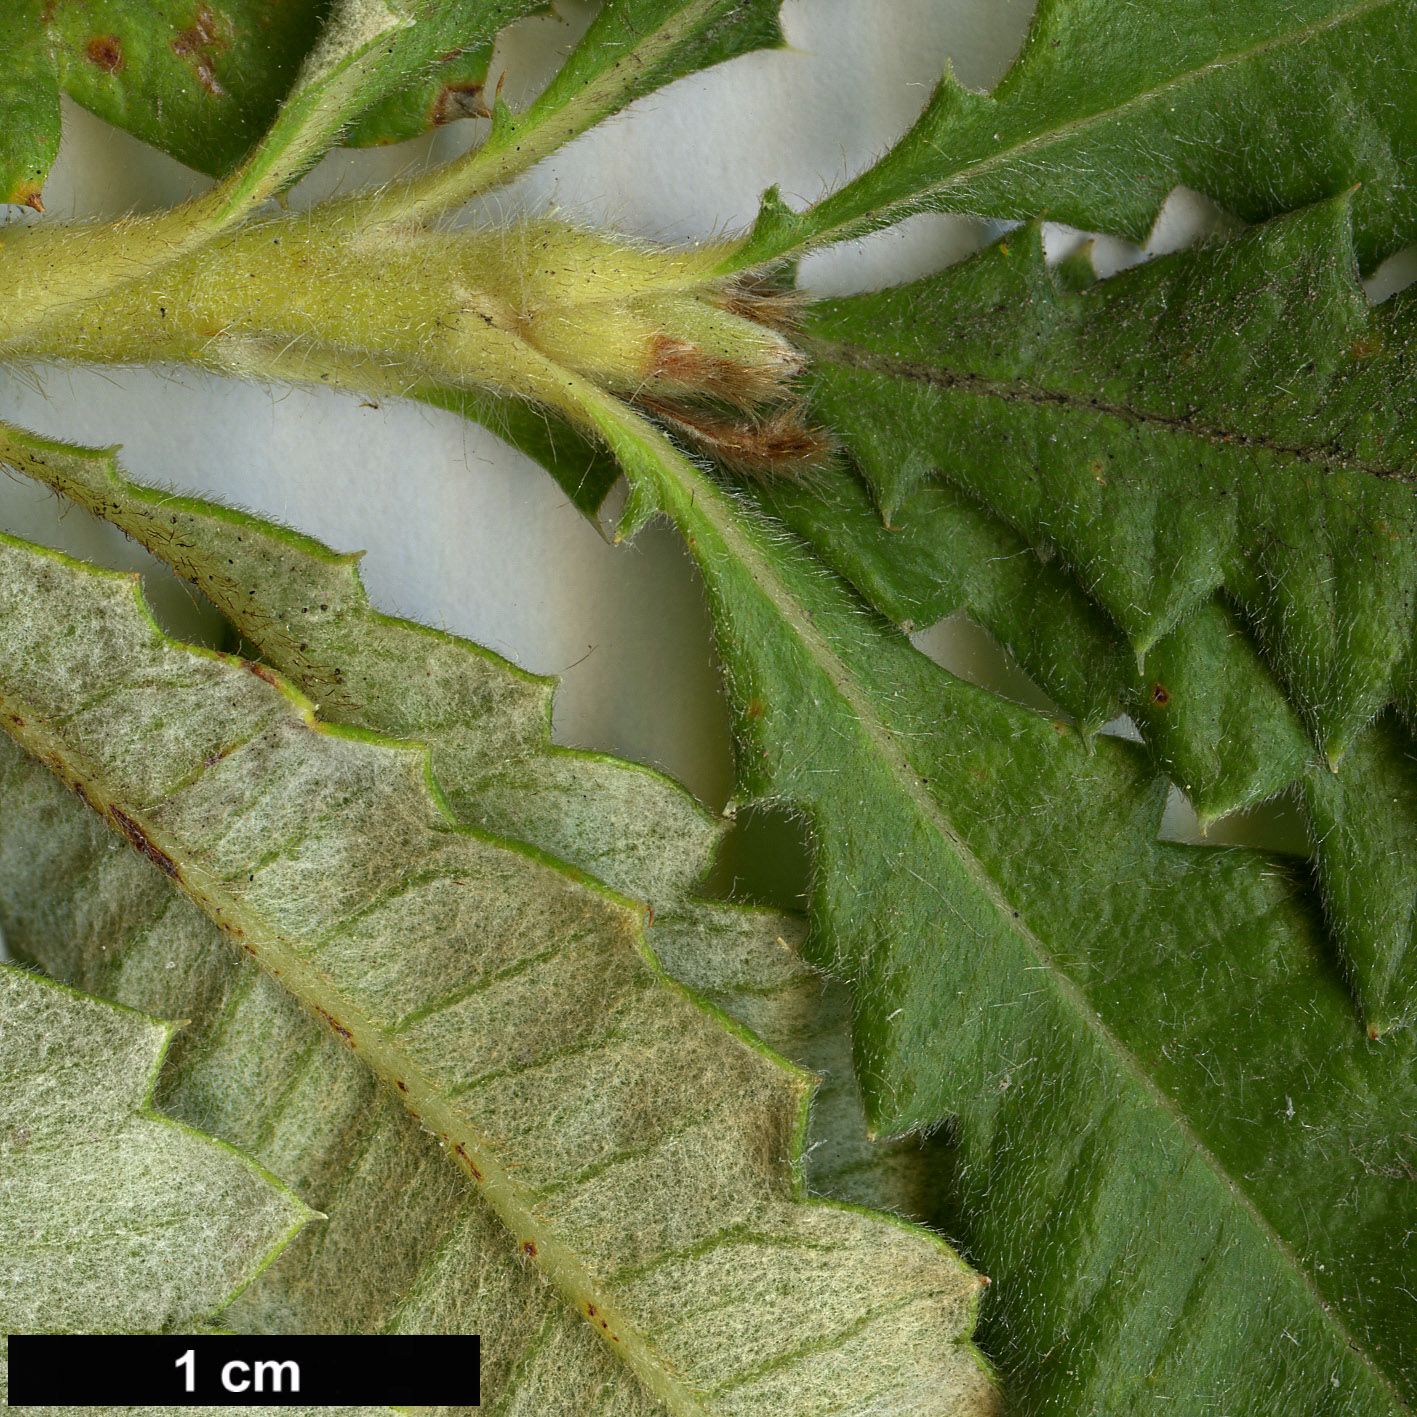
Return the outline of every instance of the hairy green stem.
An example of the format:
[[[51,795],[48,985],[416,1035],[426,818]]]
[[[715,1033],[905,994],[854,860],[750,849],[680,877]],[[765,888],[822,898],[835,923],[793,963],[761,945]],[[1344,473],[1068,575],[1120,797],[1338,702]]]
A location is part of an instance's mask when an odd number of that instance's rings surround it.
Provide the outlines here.
[[[365,104],[370,77],[384,58],[389,38],[410,21],[384,6],[366,6],[357,23],[331,24],[324,43],[315,49],[270,130],[240,167],[211,189],[173,208],[109,224],[61,224],[46,222],[10,229],[0,241],[0,358],[22,355],[27,341],[42,336],[79,306],[175,265],[240,226],[312,166],[335,141],[341,129]]]
[[[380,199],[379,216],[384,219],[424,219],[459,208],[473,198],[503,184],[625,106],[645,84],[646,77],[684,45],[722,8],[722,0],[691,0],[676,10],[670,19],[602,67],[567,64],[523,114],[514,115],[501,101],[495,101],[493,129],[484,144],[408,183],[387,189]],[[601,52],[594,27],[577,52],[594,56]]]
[[[751,316],[751,297],[705,275],[721,254],[717,249],[638,246],[548,220],[464,233],[370,222],[371,200],[361,197],[239,228],[153,274],[64,309],[0,353],[13,359],[122,363],[164,361],[269,378],[292,349],[311,382],[345,384],[356,369],[374,394],[407,393],[428,382],[522,396],[560,407],[560,370],[571,370],[621,394],[691,399],[703,394],[752,406],[799,366],[784,336]]]

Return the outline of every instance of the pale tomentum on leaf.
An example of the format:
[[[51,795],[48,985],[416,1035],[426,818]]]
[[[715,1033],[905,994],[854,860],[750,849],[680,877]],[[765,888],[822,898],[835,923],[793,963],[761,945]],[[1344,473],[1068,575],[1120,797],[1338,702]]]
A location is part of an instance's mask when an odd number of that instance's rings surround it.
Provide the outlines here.
[[[199,1322],[222,1307],[269,1264],[301,1226],[318,1217],[278,1180],[238,1152],[152,1109],[151,1094],[177,1028],[7,966],[0,966],[0,1058],[8,1086],[0,1112],[0,1219],[0,1333],[154,1332]]]
[[[968,481],[1021,439],[1028,398],[976,429],[939,483],[927,416],[897,445],[867,429],[872,399],[889,407],[901,370],[847,369],[878,380],[830,407],[829,309],[808,317],[812,394],[860,463],[885,448],[875,500],[847,467],[823,467],[798,491],[729,492],[665,434],[719,453],[792,411],[797,361],[766,322],[731,309],[776,259],[922,207],[1061,216],[1137,235],[1170,184],[1183,178],[1250,218],[1347,190],[1359,177],[1357,249],[1365,265],[1396,247],[1403,225],[1407,87],[1375,97],[1370,59],[1405,52],[1404,5],[1181,7],[1154,36],[1065,0],[1041,9],[1019,66],[992,97],[944,86],[921,125],[874,170],[801,216],[773,207],[747,241],[669,252],[537,218],[455,233],[441,219],[657,83],[777,40],[773,6],[609,5],[544,96],[519,114],[498,108],[485,144],[427,175],[300,215],[243,220],[257,194],[280,190],[349,120],[389,72],[372,49],[306,68],[319,92],[284,109],[269,141],[218,201],[150,229],[184,233],[161,252],[52,226],[19,246],[18,281],[73,250],[123,253],[122,271],[102,261],[3,323],[6,355],[125,361],[159,355],[229,372],[424,399],[509,425],[530,447],[538,407],[556,416],[537,449],[586,511],[600,504],[608,461],[586,476],[585,451],[598,440],[629,475],[625,535],[659,512],[676,523],[704,573],[737,722],[740,798],[779,802],[806,820],[815,853],[807,957],[852,981],[856,1072],[876,1128],[949,1127],[954,1143],[952,1227],[995,1281],[980,1330],[1020,1411],[1410,1411],[1414,1314],[1394,1236],[1413,1228],[1411,1030],[1369,1041],[1332,959],[1338,926],[1366,910],[1389,945],[1403,930],[1402,808],[1376,813],[1405,741],[1393,718],[1363,734],[1396,659],[1352,635],[1353,681],[1307,699],[1252,648],[1225,649],[1249,603],[1199,583],[1227,554],[1213,520],[1193,524],[1174,578],[1196,591],[1169,617],[1140,595],[1147,546],[1104,543],[1127,586],[1111,595],[1076,546],[1035,565],[1045,521],[1079,527],[1106,467],[1006,515]],[[1166,781],[1144,751],[1095,733],[1111,705],[1149,700],[1156,757],[1209,787],[1213,806],[1314,777],[1309,748],[1362,769],[1308,809],[1353,865],[1324,883],[1334,934],[1300,874],[1263,853],[1199,851],[1156,840]],[[1049,669],[1048,686],[1085,730],[1004,704],[933,667],[871,610],[942,604],[964,588]],[[1141,365],[1170,346],[1144,316],[1159,301],[1180,323],[1204,276],[1173,290],[1164,270],[1084,290],[1086,271],[1022,263],[1031,283],[1000,327],[1044,344],[1077,299],[1135,336]],[[111,625],[101,582],[14,548],[19,574],[8,635],[12,691],[41,698],[82,659],[48,651],[71,593],[78,623]],[[66,466],[72,494],[161,543],[161,501],[79,473],[101,462],[12,433],[12,464]],[[618,1367],[596,1400],[613,1412],[647,1389],[677,1403],[676,1329],[624,1323],[636,1346],[637,1389]],[[1310,213],[1278,228],[1314,301],[1345,321],[1355,310]],[[1220,296],[1237,317],[1285,303],[1280,279],[1256,253],[1274,233],[1209,253],[1231,272]],[[574,835],[538,800],[481,784],[470,798],[512,830],[576,861]],[[793,1398],[816,1411],[821,1389],[759,1365],[714,1387],[711,1403]],[[1379,554],[1353,583],[1374,624],[1402,634],[1402,592]],[[414,1033],[438,1018],[406,978],[351,962],[364,1002],[397,996]],[[164,796],[126,781],[142,811],[115,802],[158,851],[191,778]],[[1276,375],[1254,316],[1223,345],[1246,365],[1251,413]],[[105,698],[54,728],[66,763],[104,752]],[[78,808],[52,812],[28,769],[26,813],[64,860]],[[155,761],[174,745],[176,710],[128,700]],[[949,565],[905,509],[915,497],[973,549]],[[1098,416],[1128,406],[1101,348],[1071,330],[1074,378],[1102,368],[1113,396]],[[898,330],[876,317],[874,337],[926,338],[941,310],[915,289]],[[547,1372],[588,1327],[558,1310],[536,1344]],[[753,398],[712,372],[716,357],[738,372],[776,364]],[[392,1058],[344,1008],[325,1004],[367,1057]],[[223,1066],[193,1062],[191,1097],[217,1096]],[[1245,745],[1207,762],[1199,748],[1206,723]],[[1219,396],[1182,362],[1172,374],[1214,415]],[[960,337],[1001,344],[961,296]],[[411,1322],[437,1311],[432,1280],[408,1290]],[[1043,623],[1014,600],[1019,586],[1059,602]],[[380,1130],[380,1158],[410,1166],[417,1155]],[[359,865],[328,874],[332,899],[369,874]],[[576,1269],[532,1239],[567,1293]],[[636,1271],[623,1313],[655,1311]],[[298,832],[270,881],[304,860]],[[133,765],[120,751],[102,770],[118,779]],[[1302,600],[1310,568],[1285,572]],[[1256,126],[1262,94],[1281,118]],[[541,1011],[571,1005],[548,985]],[[1361,950],[1339,934],[1358,981]],[[1049,651],[1050,625],[1074,637]]]
[[[911,1146],[865,1145],[865,1123],[848,1068],[840,1068],[840,992],[802,966],[786,942],[800,939],[801,923],[791,916],[705,898],[697,887],[728,829],[669,778],[620,760],[552,746],[548,726],[551,683],[528,676],[475,645],[380,613],[367,602],[354,559],[230,508],[141,486],[123,476],[111,453],[74,448],[0,428],[0,460],[110,521],[208,594],[248,645],[319,703],[322,719],[425,743],[439,790],[459,820],[529,843],[646,904],[654,950],[669,970],[795,1061],[820,1069],[825,1077],[814,1101],[806,1175],[812,1191],[929,1218],[934,1181]],[[59,916],[98,907],[80,899],[109,892],[68,890],[77,869],[24,852],[5,871],[11,943],[58,976],[114,989],[113,926],[90,932],[78,953]],[[125,1001],[197,1016],[206,1010],[195,998],[178,1003],[161,987],[166,971],[152,971],[153,998],[123,982]],[[24,841],[24,811],[11,806],[11,840]],[[154,915],[170,909],[170,888],[152,900]],[[75,836],[83,844],[102,834],[92,824]],[[824,997],[814,1011],[802,1001],[820,991]]]
[[[330,1203],[350,1202],[361,1181],[399,1189],[395,1219],[435,1223],[416,1262],[403,1261],[405,1291],[343,1284],[321,1326],[365,1328],[464,1329],[486,1291],[499,1292],[506,1402],[570,1411],[591,1391],[607,1413],[812,1414],[842,1396],[857,1411],[994,1412],[995,1390],[979,1357],[952,1332],[969,1324],[982,1285],[935,1236],[855,1207],[803,1203],[800,1152],[810,1080],[667,978],[643,943],[638,907],[529,848],[455,825],[435,790],[426,748],[317,722],[310,704],[263,666],[186,649],[158,632],[130,581],[6,539],[4,720],[19,743],[41,758],[140,849],[109,869],[140,870],[147,891],[177,883],[250,967],[231,972],[186,946],[217,1017],[184,1081],[189,1089],[243,1087],[241,1075],[209,1070],[223,1029],[281,1044],[274,1057],[237,1052],[277,1077],[254,1091],[256,1136],[318,1185],[321,1169],[347,1170]],[[170,951],[184,912],[176,902],[124,944],[129,987],[159,963],[142,949],[155,930]],[[331,1051],[351,1050],[362,1064],[334,1090],[354,1105],[330,1115]],[[550,1333],[561,1363],[526,1379]],[[299,1273],[286,1276],[297,1304],[311,1300]],[[56,634],[79,653],[45,654]],[[258,1303],[248,1322],[259,1333],[268,1317]],[[293,1112],[303,1082],[310,1116]]]

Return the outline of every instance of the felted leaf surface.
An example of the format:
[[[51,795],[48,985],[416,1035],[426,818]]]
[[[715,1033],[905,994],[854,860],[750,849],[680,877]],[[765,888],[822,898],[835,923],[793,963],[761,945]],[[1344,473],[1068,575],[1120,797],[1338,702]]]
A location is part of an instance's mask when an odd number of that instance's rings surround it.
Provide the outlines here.
[[[907,287],[818,306],[808,324],[818,355],[818,406],[844,433],[869,492],[896,532],[872,528],[861,498],[838,481],[835,495],[854,509],[849,526],[789,493],[778,505],[887,614],[972,606],[1086,725],[1094,727],[1107,696],[1087,697],[1049,663],[1082,660],[1116,681],[1112,702],[1134,713],[1165,768],[1210,818],[1276,793],[1301,776],[1349,774],[1398,857],[1374,870],[1411,874],[1414,862],[1405,786],[1385,797],[1366,756],[1344,759],[1362,730],[1387,703],[1412,713],[1417,513],[1413,492],[1412,300],[1401,296],[1370,309],[1357,282],[1344,199],[1279,219],[1225,243],[1168,256],[1086,287],[1044,264],[1037,228],[1015,233],[963,265]],[[1369,1025],[1381,1033],[1409,1014],[1417,997],[1417,959],[1410,954],[1410,895],[1333,889],[1357,862],[1343,791],[1316,787],[1330,807],[1313,831],[1329,908]],[[960,581],[960,522],[996,546],[1016,595],[1032,591],[1011,616],[1033,623],[1023,632]],[[1068,577],[1105,613],[1100,626],[1079,607]],[[1108,646],[1109,630],[1135,652],[1136,668]],[[1408,778],[1404,750],[1393,748],[1385,764]]]
[[[354,1178],[421,1199],[424,1185],[449,1198],[437,1266],[389,1323],[436,1314],[450,1292],[502,1293],[516,1375],[507,1410],[816,1412],[823,1383],[861,1406],[890,1399],[909,1411],[952,1411],[956,1399],[988,1402],[990,1389],[968,1347],[939,1343],[950,1322],[967,1321],[978,1286],[927,1236],[854,1211],[795,1203],[790,1161],[805,1099],[804,1082],[668,984],[638,943],[637,912],[530,854],[454,828],[426,792],[424,752],[324,727],[259,673],[172,646],[151,626],[127,583],[10,543],[6,613],[12,728],[69,774],[160,870],[181,882],[292,998],[301,998],[382,1077],[447,1148],[434,1169],[387,1131],[364,1137]],[[556,1297],[552,1308],[511,1302],[530,1261]],[[311,1057],[295,1069],[289,1102],[308,1081],[337,1121],[340,1109]],[[84,626],[78,654],[35,654],[63,622]],[[237,990],[256,1023],[281,1039],[259,998]],[[504,1245],[501,1265],[484,1260],[494,1236]],[[306,1129],[293,1125],[286,1142],[299,1153]],[[449,1162],[478,1183],[477,1203]]]
[[[982,1328],[1022,1410],[1344,1412],[1408,1411],[1417,1307],[1405,1293],[1392,1235],[1411,1226],[1412,1041],[1405,1033],[1376,1049],[1355,1026],[1351,1004],[1329,965],[1310,905],[1272,860],[1252,851],[1201,852],[1156,841],[1165,787],[1134,746],[1100,737],[1091,752],[1065,727],[955,680],[866,613],[806,552],[694,469],[661,436],[602,394],[579,393],[630,472],[640,498],[666,509],[687,537],[706,578],[744,742],[742,786],[806,810],[817,846],[809,955],[855,983],[857,1071],[882,1129],[956,1118],[966,1245],[995,1281]]]
[[[812,1191],[924,1219],[932,1215],[937,1184],[914,1140],[868,1142],[861,1102],[849,1064],[849,1006],[840,984],[804,967],[791,947],[802,935],[798,920],[701,897],[696,890],[726,829],[679,786],[660,774],[607,756],[552,747],[549,730],[553,680],[534,677],[470,642],[377,612],[367,603],[354,559],[268,522],[201,499],[176,496],[127,480],[110,451],[75,448],[0,425],[0,460],[114,523],[204,590],[266,661],[318,702],[323,719],[428,744],[434,778],[457,819],[528,843],[649,905],[653,947],[670,974],[705,995],[790,1059],[823,1074],[812,1112],[807,1178]],[[82,877],[75,863],[38,871],[31,856],[16,855],[3,888],[14,903],[7,929],[45,967],[70,979],[82,967],[72,954],[68,927],[19,925],[59,889],[49,911],[85,909],[79,900],[63,905],[60,885]],[[190,999],[178,1011],[195,1017],[200,1001]],[[92,945],[107,953],[112,941],[89,935]],[[364,1215],[353,1223],[376,1227],[380,1217]]]
[[[1289,0],[1216,6],[1208,0],[1150,0],[1121,9],[1092,0],[1040,0],[1022,54],[992,94],[967,91],[948,72],[911,131],[870,169],[802,214],[793,213],[772,191],[736,264],[755,265],[814,243],[855,237],[925,209],[1021,219],[1047,212],[1054,220],[1142,239],[1165,195],[1177,184],[1190,185],[1247,221],[1262,220],[1361,185],[1355,204],[1358,254],[1366,268],[1411,237],[1417,194],[1411,175],[1417,154],[1417,95],[1399,76],[1417,63],[1417,15],[1410,0]]]
[[[153,1085],[176,1028],[7,966],[0,966],[0,1319],[2,1333],[178,1332],[229,1302],[312,1215],[307,1207],[271,1175],[229,1147],[155,1112],[150,1104]]]

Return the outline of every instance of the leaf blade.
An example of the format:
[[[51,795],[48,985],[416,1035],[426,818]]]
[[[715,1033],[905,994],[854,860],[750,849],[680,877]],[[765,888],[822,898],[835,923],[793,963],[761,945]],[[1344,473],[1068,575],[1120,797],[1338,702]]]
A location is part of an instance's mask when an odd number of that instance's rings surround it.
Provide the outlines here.
[[[1044,262],[1037,230],[1015,233],[962,267],[907,287],[821,306],[820,386],[825,413],[848,409],[844,432],[875,499],[910,528],[910,544],[930,577],[932,553],[948,565],[953,527],[933,509],[931,485],[943,481],[995,523],[995,534],[1055,561],[1075,591],[1085,592],[1138,653],[1135,671],[1115,665],[1117,691],[1145,731],[1159,760],[1209,818],[1335,771],[1372,718],[1393,701],[1406,709],[1413,692],[1410,455],[1413,389],[1401,355],[1410,338],[1411,302],[1400,298],[1370,310],[1356,280],[1345,199],[1288,216],[1217,246],[1178,253],[1078,290]],[[1359,1001],[1376,1035],[1411,1015],[1417,988],[1406,914],[1336,889],[1342,836],[1312,822],[1319,869]],[[886,611],[899,554],[859,522],[847,532],[813,518],[809,530],[831,559]],[[1405,814],[1388,797],[1388,845],[1403,854]],[[1042,625],[1019,639],[1026,665],[1036,667]],[[905,445],[923,470],[911,483],[899,474]],[[860,548],[874,544],[867,582]]]
[[[308,712],[272,688],[265,678],[219,662],[175,653],[134,610],[127,586],[11,544],[8,549],[26,568],[26,597],[38,581],[70,585],[91,607],[90,627],[102,638],[137,655],[142,684],[218,683],[228,707],[207,724],[193,718],[180,732],[149,720],[161,750],[148,760],[131,745],[104,749],[108,734],[88,739],[78,720],[112,722],[108,694],[91,704],[81,688],[84,664],[51,662],[48,679],[27,684],[28,716],[18,731],[71,773],[82,773],[90,798],[147,844],[151,861],[167,864],[226,926],[281,974],[284,987],[305,996],[345,1040],[386,1073],[394,1064],[422,1121],[447,1138],[505,1220],[514,1213],[516,1244],[567,1292],[582,1285],[587,1264],[601,1271],[577,1307],[593,1303],[643,1382],[646,1361],[630,1345],[674,1353],[674,1368],[645,1384],[671,1410],[749,1412],[781,1399],[781,1375],[753,1370],[751,1353],[726,1353],[713,1341],[651,1316],[668,1295],[681,1294],[688,1267],[700,1266],[694,1286],[730,1308],[738,1301],[722,1289],[728,1273],[693,1251],[677,1257],[673,1251],[705,1226],[723,1223],[721,1205],[732,1193],[767,1233],[807,1241],[814,1228],[830,1235],[831,1268],[840,1275],[833,1289],[823,1289],[821,1273],[803,1271],[782,1301],[796,1314],[798,1292],[821,1342],[787,1356],[797,1374],[791,1397],[801,1411],[813,1410],[820,1383],[844,1380],[892,1391],[903,1387],[897,1359],[870,1370],[862,1368],[848,1329],[831,1336],[847,1311],[856,1312],[856,1291],[868,1270],[848,1282],[840,1265],[861,1250],[853,1235],[884,1241],[888,1232],[849,1211],[822,1207],[780,1210],[791,1188],[780,1169],[783,1145],[799,1125],[802,1084],[755,1047],[734,1042],[718,1061],[735,1108],[759,1109],[754,1073],[768,1083],[761,1133],[745,1158],[739,1138],[722,1151],[709,1124],[721,1105],[704,1096],[709,1071],[692,1070],[682,1082],[695,1096],[687,1112],[678,1113],[675,1128],[683,1144],[695,1137],[704,1157],[722,1158],[707,1192],[719,1199],[705,1214],[693,1210],[707,1200],[697,1174],[681,1182],[690,1202],[687,1213],[644,1214],[629,1235],[605,1218],[608,1184],[617,1196],[614,1213],[646,1200],[650,1177],[664,1174],[658,1143],[646,1135],[617,1161],[617,1153],[645,1122],[639,1102],[619,1121],[601,1116],[588,1157],[534,1120],[523,1134],[505,1110],[517,1088],[556,1087],[570,1094],[605,1097],[626,1058],[612,1054],[598,1060],[574,1020],[591,1016],[628,1027],[627,1007],[643,1011],[647,996],[667,1005],[672,1048],[656,1023],[637,1033],[646,1057],[670,1048],[680,1074],[694,1028],[721,1036],[706,1014],[669,986],[659,996],[644,994],[656,970],[632,945],[625,991],[613,982],[624,966],[597,949],[574,922],[603,908],[632,941],[637,916],[615,901],[563,876],[572,913],[553,928],[565,947],[578,952],[581,989],[551,1002],[536,976],[538,939],[525,915],[483,981],[450,979],[431,1009],[418,1004],[403,982],[378,968],[377,914],[405,909],[406,891],[388,889],[408,871],[389,873],[390,859],[431,872],[426,883],[409,882],[423,900],[438,881],[437,860],[454,859],[463,882],[488,850],[503,870],[529,871],[543,884],[553,877],[532,853],[488,846],[439,824],[423,794],[421,755],[372,742],[367,734],[308,727]],[[240,755],[250,746],[252,767],[281,756],[275,742],[293,733],[321,758],[321,767],[296,767],[296,777],[318,791],[323,812],[299,810],[297,780],[287,776],[277,792],[241,790],[242,801],[274,813],[256,830],[200,801],[204,793],[183,763],[206,763],[213,741],[228,745],[211,771],[241,774]],[[906,1386],[919,1383],[923,1411],[962,1389],[987,1402],[976,1364],[950,1353],[921,1355],[907,1364]],[[307,898],[285,913],[285,935],[278,941],[256,919],[277,900],[295,901],[290,886],[317,858],[332,830],[342,839],[340,862],[349,865],[356,856],[367,862],[349,878],[324,872],[319,901]],[[336,999],[291,944],[296,930],[313,939],[359,898],[358,917],[325,938],[320,968],[353,982],[354,995]],[[510,1130],[490,1153],[486,1138],[475,1141],[454,1095],[474,1094],[485,1118],[502,1111]],[[370,856],[337,820],[354,810],[360,820],[390,823],[400,842],[392,856],[385,843]],[[355,774],[388,775],[389,792],[371,813],[364,793],[356,810],[348,795],[355,784],[338,762],[361,764]],[[923,1323],[936,1324],[950,1304],[927,1286],[919,1295],[926,1308],[896,1313],[908,1333]],[[460,1017],[478,1018],[491,1009],[500,1022],[474,1049],[456,1045]],[[504,1026],[518,998],[549,1026],[538,1043]],[[760,1184],[749,1179],[760,1154],[772,1174],[765,1206],[745,1200]],[[651,1318],[653,1338],[637,1338],[621,1315],[627,1302]],[[666,1077],[655,1081],[638,1066],[635,1088],[664,1106]],[[196,856],[177,843],[202,821],[216,828]],[[57,691],[81,709],[59,730],[49,718]],[[660,1259],[651,1279],[636,1276],[634,1255]],[[225,868],[242,879],[239,899],[219,883]],[[131,814],[112,799],[114,787],[136,796]],[[934,1248],[902,1233],[902,1242],[922,1256]],[[896,1255],[890,1262],[900,1283],[913,1284]],[[144,697],[128,693],[123,708],[130,718]],[[872,1319],[875,1330],[893,1319],[889,1306]],[[517,1064],[526,1048],[540,1075]],[[839,1292],[844,1308],[822,1304],[830,1292]],[[284,839],[291,843],[285,857],[267,848]],[[413,844],[431,829],[427,851]],[[511,1176],[509,1144],[521,1172]],[[556,1060],[570,1054],[569,1074]],[[879,1291],[884,1272],[867,1283]],[[607,990],[615,1006],[602,1013]]]
[[[6,965],[0,968],[0,1067],[7,1081],[0,1119],[6,1142],[0,1155],[3,1281],[0,1285],[0,1328],[7,1332],[177,1331],[228,1305],[315,1214],[266,1170],[223,1143],[152,1110],[151,1097],[159,1067],[177,1029]]]
[[[1043,721],[959,685],[869,623],[805,555],[735,505],[635,417],[586,389],[580,395],[646,497],[680,524],[703,570],[728,657],[752,774],[744,786],[799,804],[811,814],[818,854],[812,958],[850,976],[857,989],[857,1068],[878,1119],[893,1127],[958,1116],[971,1252],[991,1270],[998,1302],[985,1332],[1033,1410],[1073,1410],[1078,1384],[1048,1361],[1072,1333],[1084,1333],[1090,1397],[1116,1411],[1145,1410],[1164,1392],[1188,1402],[1209,1391],[1298,1413],[1341,1392],[1342,1410],[1400,1412],[1406,1306],[1363,1301],[1311,1248],[1388,1262],[1381,1226],[1360,1240],[1328,1201],[1353,1183],[1393,1185],[1297,1141],[1250,1108],[1239,1131],[1227,1130],[1247,1071],[1290,1078],[1293,1097],[1326,1049],[1342,1074],[1376,1075],[1403,1089],[1404,1065],[1365,1053],[1341,989],[1324,970],[1303,912],[1262,860],[1235,852],[1201,858],[1154,841],[1160,790],[1123,746],[1101,740],[1091,760]],[[1285,1041],[1269,1036],[1262,1066],[1235,1047],[1224,1000],[1168,1018],[1177,1051],[1147,1031],[1166,997],[1195,998],[1251,921],[1264,923],[1245,955],[1284,961],[1248,982],[1241,1016],[1322,1020]],[[1111,863],[1089,871],[1108,901],[1068,897],[1034,828],[1060,809],[1062,840],[1095,840]],[[1317,1129],[1381,1128],[1376,1094],[1366,1083],[1361,1106],[1340,1087],[1318,1104],[1334,1114]],[[1254,1295],[1300,1339],[1302,1375],[1258,1329]],[[1128,969],[1108,920],[1127,921],[1147,940],[1144,970]],[[1300,1245],[1283,1233],[1309,1204],[1337,1228]],[[1158,1238],[1147,1210],[1173,1204],[1174,1238]],[[1406,1205],[1397,1186],[1383,1204],[1389,1216]],[[1181,1315],[1164,1293],[1187,1295]],[[1031,1286],[1044,1255],[1046,1282]]]
[[[1413,217],[1411,93],[1394,90],[1379,77],[1398,55],[1410,67],[1413,43],[1410,6],[1403,0],[1327,0],[1277,7],[1171,5],[1121,16],[1075,0],[1041,0],[1021,57],[992,95],[974,94],[946,75],[916,125],[879,163],[805,212],[793,213],[771,192],[750,238],[731,260],[734,269],[776,260],[815,243],[851,239],[924,209],[1025,220],[1045,211],[1055,220],[1142,240],[1165,195],[1178,183],[1197,189],[1247,221],[1262,220],[1363,184],[1358,205],[1358,251],[1366,267],[1397,248]]]

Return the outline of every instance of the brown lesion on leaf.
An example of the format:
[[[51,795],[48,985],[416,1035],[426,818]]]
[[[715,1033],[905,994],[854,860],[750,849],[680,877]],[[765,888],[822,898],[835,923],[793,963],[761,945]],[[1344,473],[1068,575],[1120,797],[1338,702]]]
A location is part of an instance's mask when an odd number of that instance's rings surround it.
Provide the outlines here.
[[[120,39],[116,34],[96,35],[88,41],[84,49],[85,59],[107,74],[115,74],[125,66],[125,60]]]
[[[137,851],[156,866],[171,879],[180,879],[179,869],[171,857],[154,843],[140,824],[120,808],[116,806],[109,806],[107,813],[108,818]]]
[[[1384,347],[1381,335],[1377,330],[1371,329],[1359,335],[1350,345],[1350,356],[1354,362],[1360,363],[1365,362],[1381,353]]]
[[[217,78],[214,67],[216,56],[229,46],[229,39],[222,33],[219,20],[206,4],[199,4],[190,24],[169,41],[169,47],[178,58],[189,62],[199,84],[213,97],[225,96],[226,91]]]
[[[257,661],[245,660],[242,666],[258,678],[278,689],[282,688],[282,681],[275,671]]]
[[[484,83],[474,81],[464,81],[444,84],[435,97],[428,114],[429,125],[435,127],[465,118],[490,118],[493,112],[484,99]]]
[[[43,213],[45,209],[41,196],[41,188],[38,183],[30,181],[21,183],[13,190],[11,196],[6,200],[11,204],[27,207],[38,213]]]
[[[319,1006],[314,1006],[313,1011],[328,1024],[333,1031],[346,1043],[352,1048],[357,1047],[352,1034],[351,1030],[338,1021],[330,1012]]]
[[[463,1143],[455,1143],[453,1149],[466,1166],[473,1178],[480,1183],[483,1179],[482,1173],[472,1161]]]
[[[1169,691],[1162,683],[1155,683],[1151,686],[1150,695],[1151,702],[1158,707],[1166,707],[1170,702],[1171,696]]]

